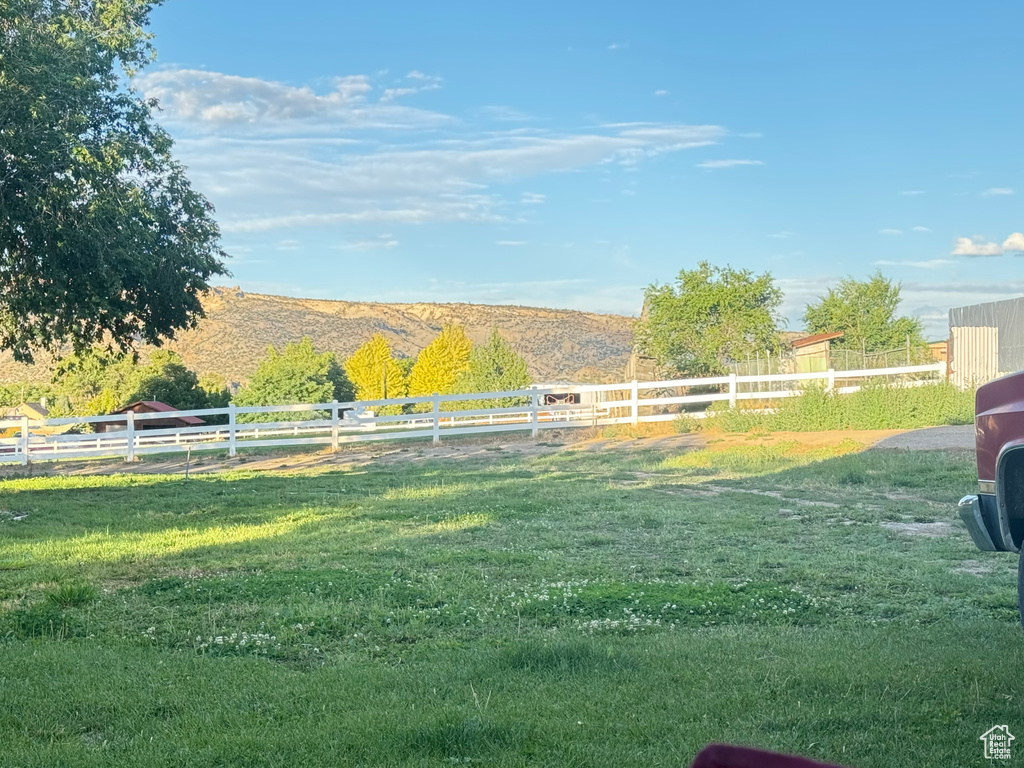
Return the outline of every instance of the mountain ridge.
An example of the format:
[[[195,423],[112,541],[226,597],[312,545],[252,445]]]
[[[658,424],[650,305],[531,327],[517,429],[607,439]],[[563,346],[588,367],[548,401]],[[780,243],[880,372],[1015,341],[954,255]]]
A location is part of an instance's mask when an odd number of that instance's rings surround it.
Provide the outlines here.
[[[246,382],[271,344],[281,350],[284,344],[310,336],[318,350],[334,352],[344,359],[376,332],[384,334],[398,358],[416,356],[446,323],[462,325],[475,343],[483,343],[495,327],[525,359],[536,381],[620,381],[631,351],[634,318],[621,315],[589,313],[576,310],[510,305],[417,302],[399,303],[348,301],[294,297],[246,292],[236,287],[214,287],[203,297],[205,316],[194,329],[183,331],[164,346],[180,354],[187,365],[199,374],[221,374],[230,382]],[[46,365],[26,366],[16,363],[7,352],[0,354],[0,380],[5,382],[47,379]]]

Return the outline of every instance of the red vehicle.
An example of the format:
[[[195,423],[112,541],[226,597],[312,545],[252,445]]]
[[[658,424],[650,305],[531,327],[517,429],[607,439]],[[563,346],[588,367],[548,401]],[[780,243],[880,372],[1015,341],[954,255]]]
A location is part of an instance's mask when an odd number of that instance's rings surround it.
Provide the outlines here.
[[[989,382],[978,389],[976,397],[976,442],[979,485],[978,494],[965,496],[959,503],[959,511],[976,545],[983,551],[1005,551],[1020,553],[1024,539],[1024,370]],[[1024,625],[1024,554],[1018,567],[1018,603]]]

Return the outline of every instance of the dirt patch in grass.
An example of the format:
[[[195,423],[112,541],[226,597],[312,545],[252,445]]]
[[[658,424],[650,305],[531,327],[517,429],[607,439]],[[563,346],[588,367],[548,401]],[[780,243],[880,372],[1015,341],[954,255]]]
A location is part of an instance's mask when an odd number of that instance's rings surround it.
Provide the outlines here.
[[[538,441],[528,435],[504,434],[466,439],[450,439],[436,446],[422,441],[375,443],[343,446],[336,454],[326,450],[294,449],[242,451],[234,458],[229,458],[224,451],[195,452],[188,461],[190,474],[206,474],[237,470],[295,472],[325,468],[348,469],[375,464],[488,457],[492,460],[497,453],[520,457],[541,456],[572,448],[573,430],[545,431],[546,441]],[[147,458],[131,463],[112,458],[34,463],[27,467],[13,466],[0,467],[0,479],[27,476],[145,474],[185,474],[186,454],[174,454],[166,458]]]
[[[952,532],[952,527],[950,523],[944,522],[935,522],[925,523],[915,522],[911,523],[881,522],[881,527],[896,533],[909,536],[933,538],[945,537]]]
[[[386,463],[492,458],[497,455],[512,457],[533,457],[565,452],[607,453],[648,451],[682,453],[703,449],[720,452],[753,447],[773,448],[780,447],[795,455],[823,451],[850,444],[869,448],[886,442],[891,437],[904,434],[907,430],[847,430],[820,432],[774,432],[682,434],[626,434],[611,436],[599,429],[575,428],[562,430],[545,430],[540,441],[525,433],[506,433],[489,436],[451,437],[436,446],[421,440],[343,445],[338,453],[312,448],[242,450],[235,458],[227,458],[226,451],[194,452],[189,461],[189,473],[206,474],[242,469],[258,472],[299,472],[317,469],[346,469]],[[184,474],[186,466],[185,454],[173,454],[165,457],[144,457],[133,464],[114,458],[34,463],[26,467],[12,465],[0,467],[0,479],[27,476],[145,474]]]
[[[993,570],[991,566],[975,560],[964,560],[958,567],[951,569],[951,572],[956,573],[968,574],[980,577],[990,574]]]
[[[809,451],[822,448],[830,448],[847,441],[856,442],[867,448],[895,435],[903,434],[907,430],[837,430],[820,432],[763,432],[716,434],[708,434],[707,439],[708,448],[714,450],[754,444],[773,446],[783,443],[788,444],[795,444],[798,450]]]
[[[800,506],[808,506],[832,508],[841,508],[841,504],[825,501],[786,497],[782,492],[756,489],[732,488],[728,487],[712,486],[704,486],[704,488],[716,493],[724,493],[728,492],[749,494],[767,497],[782,500]]]

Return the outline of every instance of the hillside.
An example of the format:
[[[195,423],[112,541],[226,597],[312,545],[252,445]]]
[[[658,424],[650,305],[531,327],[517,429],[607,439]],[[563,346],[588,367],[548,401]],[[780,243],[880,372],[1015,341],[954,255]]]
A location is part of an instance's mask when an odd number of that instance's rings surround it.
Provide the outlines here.
[[[396,304],[318,300],[246,293],[236,288],[215,288],[203,303],[207,317],[167,346],[181,354],[187,365],[200,373],[219,373],[238,383],[246,380],[270,344],[278,347],[309,334],[318,348],[346,356],[376,332],[384,333],[398,356],[415,356],[447,322],[463,325],[474,342],[483,342],[495,326],[525,358],[536,381],[575,380],[621,380],[632,345],[632,318],[564,310],[494,305],[458,304]],[[8,353],[0,354],[0,380],[7,382],[49,378],[44,371],[16,364]]]

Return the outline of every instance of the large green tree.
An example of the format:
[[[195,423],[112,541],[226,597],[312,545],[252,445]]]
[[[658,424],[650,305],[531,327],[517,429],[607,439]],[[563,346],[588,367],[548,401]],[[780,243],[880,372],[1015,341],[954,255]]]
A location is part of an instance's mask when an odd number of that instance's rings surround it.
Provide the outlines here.
[[[154,0],[0,0],[0,347],[10,349],[18,360],[29,361],[40,348],[55,351],[70,343],[79,351],[98,341],[125,349],[140,341],[156,344],[195,323],[202,314],[200,299],[211,276],[224,273],[218,231],[209,202],[191,187],[183,168],[171,157],[172,140],[153,120],[154,103],[144,100],[132,88],[131,76],[154,56],[145,29]]]
[[[280,353],[272,345],[246,386],[239,391],[233,402],[240,406],[328,403],[333,400],[350,401],[353,397],[352,386],[332,352],[317,353],[310,337],[304,337],[301,341],[287,344]],[[309,418],[309,413],[290,413],[248,414],[245,421],[280,421]]]
[[[529,386],[532,382],[525,359],[517,353],[510,343],[494,327],[487,342],[474,347],[470,353],[468,370],[459,376],[453,387],[454,393],[479,393],[522,390]],[[483,400],[474,407],[509,407],[522,404],[522,398],[499,398]],[[462,400],[452,405],[461,408],[467,407]]]
[[[61,410],[67,410],[78,415],[91,415],[104,414],[128,403],[127,397],[134,387],[137,377],[138,364],[133,355],[110,352],[97,347],[90,347],[64,357],[54,370],[53,381],[55,392],[61,402]]]
[[[197,374],[185,366],[181,356],[169,350],[154,350],[146,364],[136,370],[130,392],[122,398],[128,402],[143,400],[153,400],[162,402],[181,410],[200,409],[210,407],[209,394],[200,384]]]
[[[806,329],[810,334],[842,332],[843,337],[832,342],[833,347],[872,352],[905,348],[909,337],[911,348],[920,349],[925,345],[921,322],[915,318],[898,315],[901,286],[884,277],[879,270],[861,282],[852,278],[845,278],[816,303],[807,306],[804,316]]]
[[[196,374],[186,367],[181,357],[173,351],[162,349],[153,350],[144,360],[137,360],[134,355],[111,353],[99,348],[90,348],[80,352],[66,356],[55,369],[53,381],[54,392],[61,404],[59,410],[67,410],[80,415],[103,414],[137,400],[157,400],[182,410],[221,407],[227,404],[221,391],[209,391],[201,384]]]
[[[640,352],[656,359],[661,366],[686,374],[701,375],[721,373],[728,362],[778,347],[782,294],[769,273],[757,275],[748,270],[714,266],[707,262],[700,262],[694,270],[681,270],[674,285],[651,285],[646,289],[643,315],[636,327],[636,343]]]

